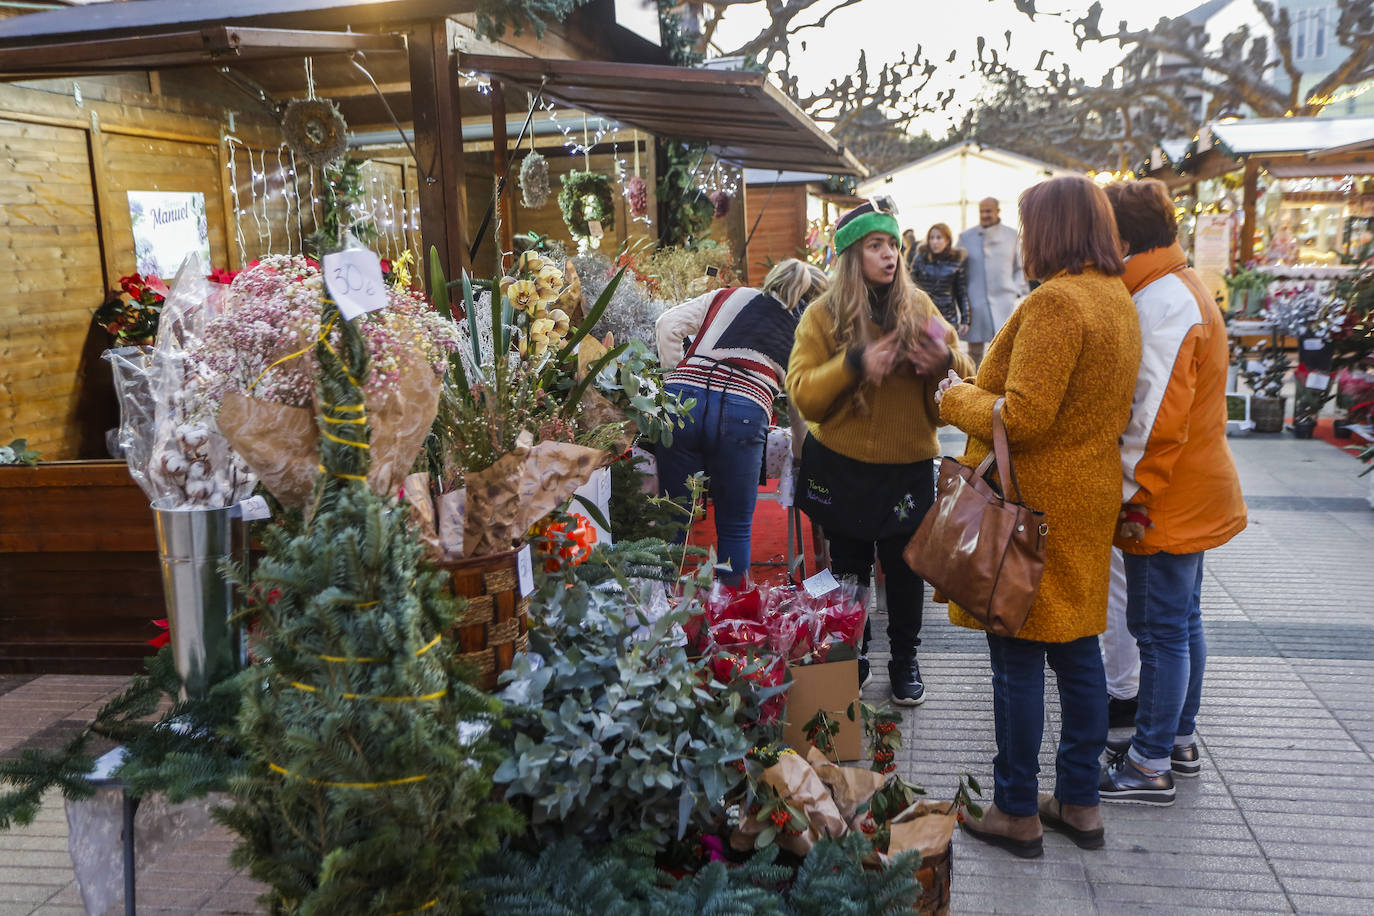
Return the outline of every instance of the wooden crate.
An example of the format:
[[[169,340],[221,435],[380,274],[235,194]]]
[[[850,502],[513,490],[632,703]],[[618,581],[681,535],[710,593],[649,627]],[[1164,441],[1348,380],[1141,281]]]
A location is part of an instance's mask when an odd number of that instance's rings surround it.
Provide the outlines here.
[[[141,670],[142,660],[154,652],[145,642],[159,632],[149,621],[165,615],[153,517],[147,498],[130,477],[125,464],[116,460],[43,463],[35,467],[0,467],[0,672],[116,674]]]

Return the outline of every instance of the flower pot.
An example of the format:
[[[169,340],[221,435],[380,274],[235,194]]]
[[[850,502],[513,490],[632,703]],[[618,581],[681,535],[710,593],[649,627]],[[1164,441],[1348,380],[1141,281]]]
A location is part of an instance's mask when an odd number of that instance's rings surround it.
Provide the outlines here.
[[[1333,422],[1333,434],[1334,438],[1342,440],[1352,438],[1353,432],[1348,421],[1344,420],[1337,420]]]
[[[916,909],[920,914],[934,916],[948,916],[950,909],[950,898],[952,879],[952,842],[940,852],[924,857],[917,871],[917,877],[921,884],[921,890]]]
[[[1250,400],[1250,408],[1251,418],[1254,424],[1254,431],[1258,433],[1279,433],[1283,431],[1286,398],[1252,396]]]
[[[1309,439],[1313,438],[1316,426],[1316,422],[1314,419],[1306,418],[1293,421],[1292,428],[1295,438],[1300,439]]]
[[[475,666],[479,685],[488,690],[496,688],[498,675],[512,666],[515,653],[528,647],[528,598],[520,594],[518,566],[521,553],[526,547],[504,552],[438,563],[439,568],[449,576],[453,595],[467,599],[467,607],[456,622],[452,633],[457,642],[458,658]]]

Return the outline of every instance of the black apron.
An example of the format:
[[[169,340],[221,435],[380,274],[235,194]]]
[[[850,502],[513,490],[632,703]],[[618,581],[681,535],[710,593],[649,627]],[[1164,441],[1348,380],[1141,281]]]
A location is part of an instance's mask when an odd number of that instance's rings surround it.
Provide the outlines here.
[[[851,459],[826,447],[812,434],[804,441],[801,466],[796,484],[795,504],[829,534],[870,541],[914,533],[932,502],[934,492],[933,459],[904,464],[877,464]]]

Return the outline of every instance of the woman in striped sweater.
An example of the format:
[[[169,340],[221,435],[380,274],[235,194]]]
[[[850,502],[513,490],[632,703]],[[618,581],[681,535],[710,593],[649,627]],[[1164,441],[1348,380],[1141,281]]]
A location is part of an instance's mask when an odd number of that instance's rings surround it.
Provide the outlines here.
[[[824,271],[790,258],[772,267],[760,289],[742,287],[717,290],[665,311],[655,325],[661,363],[676,366],[666,379],[667,391],[695,401],[685,428],[674,435],[672,446],[660,448],[657,455],[660,482],[667,496],[684,500],[691,476],[703,472],[709,477],[718,544],[718,576],[725,584],[738,585],[749,571],[752,522],[773,402],[783,385],[798,319],[807,302],[824,292],[827,281]],[[684,355],[683,342],[690,335],[693,339]]]

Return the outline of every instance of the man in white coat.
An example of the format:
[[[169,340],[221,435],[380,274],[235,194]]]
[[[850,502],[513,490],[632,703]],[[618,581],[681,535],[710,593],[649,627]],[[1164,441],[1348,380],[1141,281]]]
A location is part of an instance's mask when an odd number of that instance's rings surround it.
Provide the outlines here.
[[[1018,232],[1000,221],[1000,207],[997,199],[989,197],[979,203],[979,225],[963,231],[958,243],[967,253],[968,291],[971,314],[969,329],[965,336],[971,356],[977,363],[981,361],[985,347],[1009,318],[1018,299],[1026,294],[1027,287],[1022,265]]]

